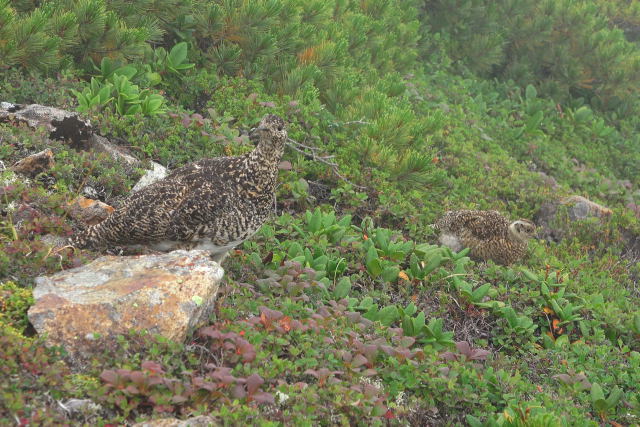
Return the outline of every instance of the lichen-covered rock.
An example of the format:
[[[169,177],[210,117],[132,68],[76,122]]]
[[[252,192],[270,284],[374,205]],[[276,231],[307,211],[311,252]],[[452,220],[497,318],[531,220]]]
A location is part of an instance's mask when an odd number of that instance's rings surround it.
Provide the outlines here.
[[[176,418],[164,418],[146,421],[134,424],[132,427],[206,427],[222,425],[219,421],[210,416],[202,415],[184,420],[180,420]]]
[[[115,209],[112,207],[100,201],[94,200],[79,196],[68,204],[67,211],[72,218],[79,220],[88,225],[94,225],[106,219]]]
[[[0,102],[0,122],[24,123],[31,128],[45,127],[49,132],[49,138],[60,140],[70,140],[75,147],[80,147],[89,137],[92,132],[90,121],[81,119],[76,112],[71,112],[53,107],[45,106],[37,104],[24,105],[5,102]]]
[[[611,209],[591,201],[581,196],[574,195],[563,199],[560,203],[569,207],[568,212],[572,220],[580,220],[592,217],[609,217],[612,213]]]
[[[35,304],[28,310],[28,317],[38,333],[45,336],[49,345],[63,345],[72,356],[93,351],[97,335],[109,340],[132,329],[150,331],[176,341],[183,341],[190,330],[194,328],[210,314],[224,271],[219,265],[210,259],[207,252],[181,250],[159,255],[133,256],[128,257],[110,256],[102,257],[82,267],[60,272],[50,276],[37,278],[34,292]]]
[[[123,148],[113,143],[108,139],[102,136],[96,134],[92,134],[87,141],[87,148],[97,152],[102,152],[108,154],[116,160],[126,165],[133,166],[137,166],[140,162],[139,160],[130,154]]]
[[[28,156],[20,160],[11,167],[12,171],[31,177],[33,177],[42,172],[49,170],[54,164],[54,157],[51,149],[46,149],[42,151]]]
[[[152,162],[153,169],[147,171],[140,179],[131,190],[131,192],[136,192],[154,182],[166,177],[168,173],[167,168],[157,163]]]
[[[571,222],[593,218],[599,218],[604,220],[612,215],[611,209],[591,201],[581,196],[574,195],[569,197],[544,203],[534,218],[535,223],[539,226],[539,237],[551,241],[559,242],[562,239],[566,230]],[[560,211],[564,214],[559,215]]]

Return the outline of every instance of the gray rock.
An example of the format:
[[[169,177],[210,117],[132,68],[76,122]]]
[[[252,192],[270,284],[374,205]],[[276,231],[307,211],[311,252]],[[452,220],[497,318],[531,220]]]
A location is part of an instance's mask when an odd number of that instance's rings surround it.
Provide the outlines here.
[[[157,163],[152,162],[153,169],[146,172],[135,185],[131,190],[131,192],[136,192],[150,184],[163,178],[167,176],[168,172],[167,168]]]
[[[50,276],[37,278],[34,292],[35,304],[28,310],[28,317],[38,333],[45,336],[49,345],[63,345],[73,359],[75,355],[89,353],[97,346],[93,338],[97,336],[109,340],[132,329],[150,331],[175,341],[183,341],[189,332],[207,318],[211,311],[224,271],[219,265],[211,260],[206,251],[188,251],[180,250],[164,254],[123,257],[115,256],[102,257],[85,266],[60,272]]]
[[[571,220],[582,220],[591,217],[609,217],[613,212],[608,208],[591,201],[581,196],[574,195],[561,200],[560,203],[569,207],[568,211]]]
[[[131,426],[133,427],[205,427],[223,425],[211,416],[201,415],[184,420],[180,420],[176,418],[165,418],[140,422]]]
[[[130,166],[137,166],[140,162],[139,160],[131,155],[123,148],[113,143],[104,137],[96,134],[92,134],[87,141],[88,148],[98,152],[103,152],[112,156],[113,158]]]
[[[539,229],[538,237],[551,241],[560,241],[563,237],[569,222],[594,218],[606,219],[612,215],[611,209],[591,201],[581,196],[574,195],[569,197],[544,203],[534,218],[534,222],[538,225]],[[566,208],[566,215],[559,215],[560,207]]]
[[[61,140],[70,140],[76,148],[81,147],[93,131],[90,122],[81,118],[77,113],[56,108],[37,104],[23,105],[4,102],[0,102],[0,122],[10,122],[25,123],[33,129],[41,127],[45,127],[49,132],[49,138]]]

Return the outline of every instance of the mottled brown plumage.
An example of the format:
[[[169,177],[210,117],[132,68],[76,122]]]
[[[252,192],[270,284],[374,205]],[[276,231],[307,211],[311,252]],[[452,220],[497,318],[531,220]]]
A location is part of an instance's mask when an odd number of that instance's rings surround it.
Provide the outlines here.
[[[497,211],[461,210],[446,212],[444,216],[437,221],[434,228],[440,231],[440,243],[455,251],[459,251],[464,248],[470,248],[470,257],[480,260],[492,260],[497,263],[507,265],[521,259],[526,253],[528,240],[535,233],[535,226],[531,221],[524,219],[511,222]]]
[[[256,148],[246,155],[205,159],[189,164],[172,172],[166,177],[130,195],[106,220],[79,233],[70,241],[73,246],[99,248],[115,245],[129,247],[148,247],[154,250],[165,251],[177,249],[204,249],[210,251],[215,260],[221,261],[229,250],[254,234],[272,212],[274,204],[274,194],[279,164],[287,137],[284,120],[274,115],[266,115],[251,136],[259,139]]]

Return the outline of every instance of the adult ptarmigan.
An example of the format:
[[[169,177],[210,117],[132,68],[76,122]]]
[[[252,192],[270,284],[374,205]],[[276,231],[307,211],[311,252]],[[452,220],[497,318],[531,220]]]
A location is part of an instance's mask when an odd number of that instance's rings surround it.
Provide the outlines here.
[[[251,138],[259,140],[255,149],[245,155],[205,159],[188,164],[174,171],[164,178],[132,194],[103,222],[87,228],[73,237],[70,242],[73,246],[81,248],[102,248],[112,246],[121,246],[131,248],[147,247],[157,251],[168,251],[178,249],[202,249],[210,251],[214,260],[221,262],[228,251],[255,233],[273,211],[276,184],[279,166],[287,136],[284,120],[275,115],[267,115],[261,121],[258,127],[252,131]]]
[[[534,235],[536,228],[534,223],[525,219],[520,219],[512,222],[496,211],[465,210],[447,211],[435,224],[434,228],[440,231],[439,242],[455,251],[459,251],[464,248],[470,248],[470,257],[485,261],[490,259],[497,263],[507,265],[521,259],[526,253],[528,239]]]

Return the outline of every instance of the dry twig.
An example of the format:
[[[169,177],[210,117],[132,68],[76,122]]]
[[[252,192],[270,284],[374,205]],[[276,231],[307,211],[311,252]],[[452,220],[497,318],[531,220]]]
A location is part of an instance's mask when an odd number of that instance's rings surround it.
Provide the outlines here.
[[[323,163],[329,166],[337,177],[355,188],[359,190],[365,190],[368,188],[353,183],[340,173],[338,164],[331,160],[336,156],[330,155],[320,155],[319,153],[320,149],[316,147],[311,146],[300,143],[290,138],[287,138],[287,146],[300,153],[309,159]]]

